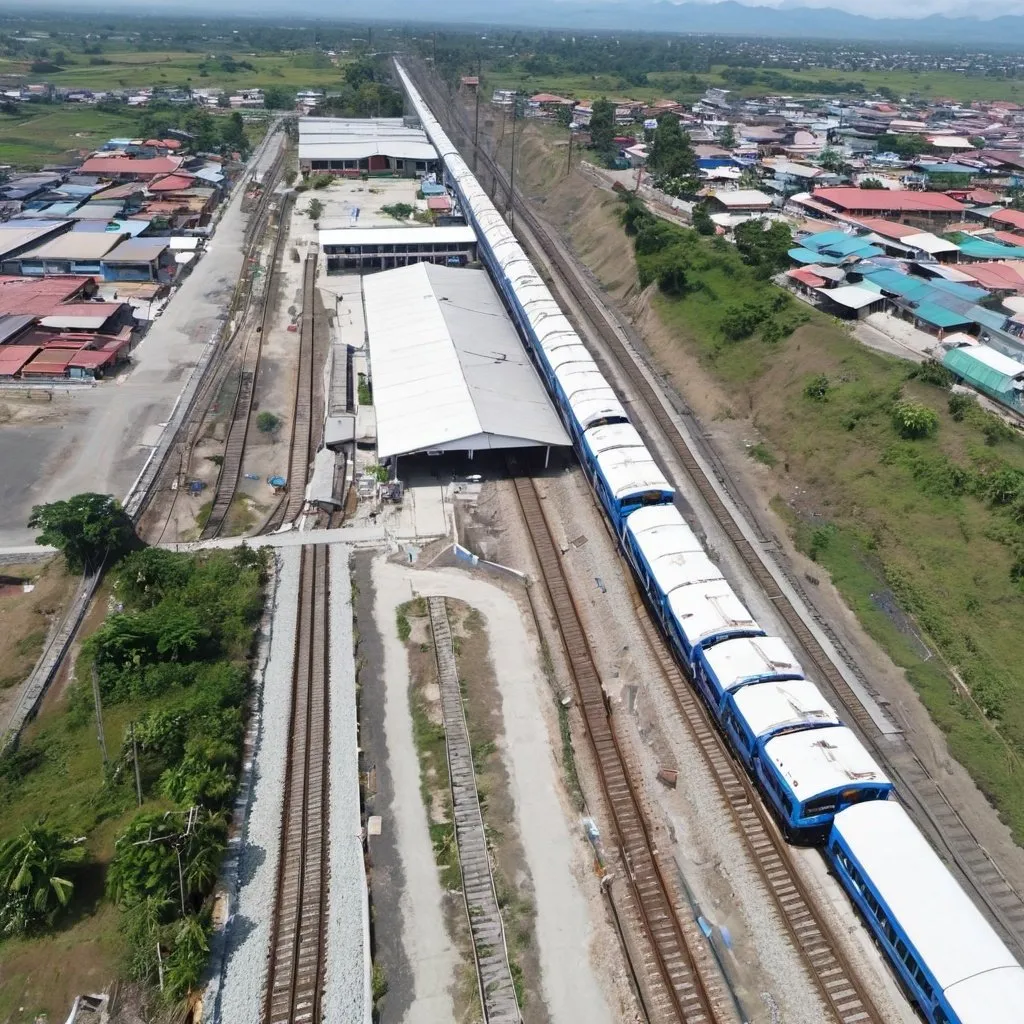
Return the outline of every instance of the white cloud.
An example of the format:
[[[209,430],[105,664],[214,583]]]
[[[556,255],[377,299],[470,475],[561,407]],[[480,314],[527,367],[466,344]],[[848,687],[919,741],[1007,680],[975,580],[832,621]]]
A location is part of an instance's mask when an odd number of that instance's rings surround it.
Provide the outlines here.
[[[912,18],[940,14],[951,16],[990,18],[1001,15],[1018,14],[1022,11],[1020,0],[983,0],[971,4],[965,0],[903,0],[899,4],[889,0],[738,0],[749,6],[765,6],[787,8],[813,7],[818,8],[834,8],[870,17],[883,18]],[[716,3],[721,0],[702,0],[706,2]]]

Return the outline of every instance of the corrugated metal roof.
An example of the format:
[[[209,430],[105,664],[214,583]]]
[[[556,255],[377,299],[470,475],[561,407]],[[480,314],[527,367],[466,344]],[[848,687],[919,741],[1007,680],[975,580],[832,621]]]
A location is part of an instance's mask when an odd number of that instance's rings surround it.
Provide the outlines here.
[[[109,232],[73,232],[68,232],[41,245],[22,255],[21,260],[98,260],[115,247],[123,236],[119,233]]]
[[[437,151],[428,142],[398,137],[346,141],[312,142],[299,139],[298,156],[300,160],[358,160],[378,156],[424,161],[438,160]]]
[[[966,326],[973,322],[972,318],[952,311],[931,301],[925,301],[918,304],[913,310],[914,315],[925,322],[938,328],[947,328],[957,326]]]
[[[850,309],[858,309],[876,302],[882,301],[883,297],[876,291],[854,285],[847,285],[831,289],[818,289],[819,293],[827,299]]]
[[[467,226],[419,227],[383,227],[323,229],[319,232],[320,247],[339,246],[392,245],[457,243],[467,245],[476,241],[476,235],[472,228]]]
[[[12,221],[0,225],[0,257],[29,245],[36,240],[44,239],[51,236],[62,229],[68,222],[64,221],[22,222]]]
[[[966,209],[962,204],[942,193],[879,189],[862,189],[854,187],[817,188],[813,193],[813,198],[830,204],[841,209],[886,212],[961,212]]]
[[[364,290],[380,457],[439,448],[461,449],[539,445],[567,445],[569,440],[524,347],[485,272],[421,263],[365,277]]]
[[[104,257],[104,262],[115,263],[123,263],[150,262],[158,258],[163,251],[169,248],[168,238],[132,238],[123,242]]]

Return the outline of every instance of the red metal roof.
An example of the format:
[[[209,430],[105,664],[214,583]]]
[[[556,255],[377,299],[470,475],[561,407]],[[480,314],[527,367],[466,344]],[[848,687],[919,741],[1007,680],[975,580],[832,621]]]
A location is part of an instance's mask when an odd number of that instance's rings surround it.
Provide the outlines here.
[[[121,156],[96,156],[85,161],[78,170],[82,174],[115,175],[131,174],[140,177],[151,177],[176,171],[182,163],[182,158],[169,156],[137,159]]]
[[[1022,265],[1017,261],[966,263],[958,265],[958,269],[973,278],[983,287],[999,290],[1010,289],[1019,293],[1024,290],[1024,271],[1018,271],[1016,267]]]
[[[899,239],[914,234],[920,233],[920,229],[916,227],[897,223],[882,218],[860,217],[857,222],[872,231],[886,238]]]
[[[804,284],[810,287],[823,287],[827,281],[805,268],[796,268],[787,271],[787,276]]]
[[[531,97],[532,102],[544,104],[546,103],[550,104],[571,105],[575,102],[570,99],[547,93],[539,93]]]
[[[985,205],[991,205],[997,203],[1001,197],[998,194],[989,190],[979,188],[970,190],[967,194],[967,198],[973,202],[979,203]]]
[[[0,349],[0,376],[15,376],[22,368],[39,350],[38,346],[28,345],[2,345]]]
[[[38,279],[12,276],[0,276],[0,314],[30,314],[41,317],[49,315],[60,310],[64,303],[74,298],[85,297],[80,294],[92,284],[93,279],[89,277],[70,277],[58,276]]]
[[[841,210],[883,212],[962,212],[965,208],[962,204],[942,193],[879,189],[863,189],[852,187],[826,187],[815,189],[813,197]]]
[[[89,369],[96,369],[107,365],[116,358],[116,351],[93,350],[83,350],[74,354],[67,366]]]
[[[22,369],[22,374],[35,374],[49,376],[63,375],[75,354],[74,350],[59,349],[45,349],[28,362]]]
[[[1016,210],[1012,210],[1008,209],[994,213],[991,217],[991,221],[1001,224],[1006,224],[1017,230],[1024,230],[1024,212]]]
[[[192,176],[180,173],[176,173],[161,177],[150,182],[148,186],[149,191],[154,192],[168,192],[191,188],[195,183],[196,179]]]
[[[427,203],[428,209],[435,210],[447,210],[451,209],[451,199],[447,196],[433,196],[427,198]]]

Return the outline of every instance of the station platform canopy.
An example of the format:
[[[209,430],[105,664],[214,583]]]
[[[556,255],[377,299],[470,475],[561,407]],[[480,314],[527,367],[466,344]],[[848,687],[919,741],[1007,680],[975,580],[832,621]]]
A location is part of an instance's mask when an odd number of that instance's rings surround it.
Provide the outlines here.
[[[467,451],[544,446],[568,446],[571,442],[486,271],[420,263],[366,276],[363,281],[379,458],[429,451]]]

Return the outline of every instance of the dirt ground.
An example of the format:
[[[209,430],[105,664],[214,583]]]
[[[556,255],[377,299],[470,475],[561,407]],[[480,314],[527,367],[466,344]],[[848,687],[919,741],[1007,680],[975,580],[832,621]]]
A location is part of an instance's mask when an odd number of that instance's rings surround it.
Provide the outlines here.
[[[0,722],[4,722],[19,692],[19,685],[28,675],[41,653],[50,630],[55,627],[65,606],[75,591],[79,579],[68,573],[61,556],[20,564],[0,565],[0,681]]]

